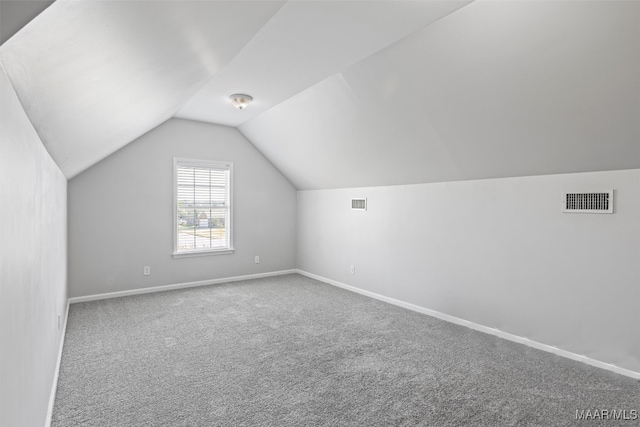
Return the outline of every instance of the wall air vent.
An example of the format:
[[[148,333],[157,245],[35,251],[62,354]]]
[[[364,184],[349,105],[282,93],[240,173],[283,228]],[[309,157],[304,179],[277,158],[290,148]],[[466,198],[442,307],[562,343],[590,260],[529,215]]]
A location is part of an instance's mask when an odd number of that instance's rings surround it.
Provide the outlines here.
[[[365,198],[354,198],[356,199],[351,199],[351,209],[354,210],[367,210],[367,199]]]
[[[569,192],[563,193],[562,212],[573,213],[613,213],[613,190],[609,191],[603,192],[589,192],[585,193]]]

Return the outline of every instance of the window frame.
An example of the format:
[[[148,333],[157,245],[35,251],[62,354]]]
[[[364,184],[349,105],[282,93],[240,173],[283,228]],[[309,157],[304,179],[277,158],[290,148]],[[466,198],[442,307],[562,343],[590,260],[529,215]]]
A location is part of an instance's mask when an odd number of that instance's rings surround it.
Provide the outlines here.
[[[233,240],[233,162],[173,157],[173,205],[172,209],[173,215],[173,243],[172,258],[217,255],[231,254],[235,252]],[[197,166],[214,169],[218,167],[228,169],[229,173],[229,178],[227,187],[229,211],[228,216],[228,221],[225,221],[225,227],[228,234],[228,247],[220,248],[212,248],[193,250],[186,250],[178,251],[178,169],[180,165]]]

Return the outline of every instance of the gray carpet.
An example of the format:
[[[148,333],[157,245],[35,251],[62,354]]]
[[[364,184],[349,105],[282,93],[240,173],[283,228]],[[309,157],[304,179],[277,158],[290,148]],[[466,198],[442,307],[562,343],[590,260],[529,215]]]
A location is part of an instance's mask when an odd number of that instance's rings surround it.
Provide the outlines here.
[[[278,277],[75,304],[71,306],[53,417],[53,426],[390,426],[607,425],[636,425],[638,421],[575,421],[576,410],[640,410],[640,382],[632,379],[413,312],[296,275]]]

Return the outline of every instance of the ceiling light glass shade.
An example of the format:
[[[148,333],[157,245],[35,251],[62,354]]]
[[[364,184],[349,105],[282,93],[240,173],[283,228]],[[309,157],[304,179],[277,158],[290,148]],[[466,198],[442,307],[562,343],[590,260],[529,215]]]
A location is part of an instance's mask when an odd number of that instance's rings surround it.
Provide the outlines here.
[[[230,96],[231,101],[233,105],[237,108],[241,110],[248,106],[251,102],[254,99],[250,96],[245,94],[235,94]]]

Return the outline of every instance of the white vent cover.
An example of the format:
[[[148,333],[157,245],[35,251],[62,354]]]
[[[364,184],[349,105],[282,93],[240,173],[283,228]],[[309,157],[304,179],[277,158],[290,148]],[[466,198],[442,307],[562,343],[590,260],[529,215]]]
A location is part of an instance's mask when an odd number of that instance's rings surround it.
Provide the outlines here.
[[[351,199],[351,209],[354,210],[367,210],[367,199],[365,198],[353,198],[355,199]]]
[[[567,192],[563,193],[562,212],[585,213],[613,213],[613,190],[603,192],[589,192],[585,193],[571,192]]]

